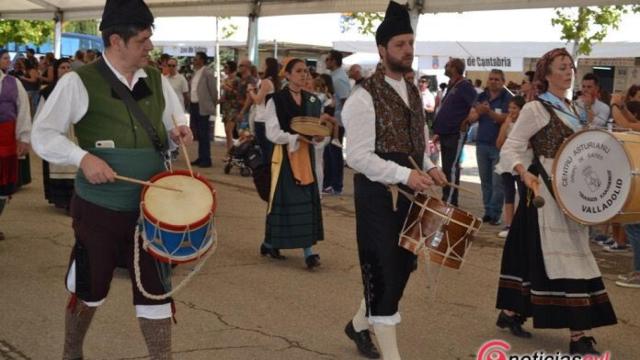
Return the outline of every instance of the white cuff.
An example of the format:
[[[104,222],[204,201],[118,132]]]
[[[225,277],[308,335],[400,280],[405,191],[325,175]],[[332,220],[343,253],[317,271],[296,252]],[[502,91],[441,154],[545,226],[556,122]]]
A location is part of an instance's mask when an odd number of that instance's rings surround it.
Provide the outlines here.
[[[153,320],[157,320],[164,319],[172,317],[171,304],[167,303],[168,304],[154,305],[135,305],[136,313],[137,318],[144,318]]]
[[[370,325],[380,324],[383,325],[394,326],[400,323],[401,321],[401,316],[399,312],[396,312],[394,315],[390,316],[369,316],[368,319]]]
[[[70,158],[72,164],[79,168],[80,168],[80,164],[83,158],[88,152],[78,147],[77,146],[69,155],[69,160]]]
[[[67,290],[72,293],[76,294],[76,285],[75,281],[76,277],[76,273],[75,260],[74,260],[71,265],[69,269],[68,274],[66,281]],[[93,302],[88,302],[80,299],[86,306],[91,307],[97,307],[103,304],[106,299],[103,299],[99,301]]]
[[[401,183],[407,185],[408,183],[409,177],[411,173],[411,169],[402,166],[398,166],[397,170],[396,171],[396,183]]]
[[[288,135],[288,151],[291,152],[295,152],[298,148],[299,147],[298,138],[299,135],[295,134],[292,134]]]

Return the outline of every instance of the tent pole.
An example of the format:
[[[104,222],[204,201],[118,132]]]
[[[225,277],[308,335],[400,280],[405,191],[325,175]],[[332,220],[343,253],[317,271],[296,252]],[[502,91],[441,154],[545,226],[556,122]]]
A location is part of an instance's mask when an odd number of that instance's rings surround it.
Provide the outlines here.
[[[258,27],[260,12],[261,4],[261,0],[255,0],[253,10],[249,15],[248,38],[247,42],[248,56],[249,60],[255,65],[259,65],[258,32]]]
[[[61,11],[57,11],[53,19],[54,21],[54,55],[57,59],[61,58],[61,42],[62,32],[63,18],[63,14]]]

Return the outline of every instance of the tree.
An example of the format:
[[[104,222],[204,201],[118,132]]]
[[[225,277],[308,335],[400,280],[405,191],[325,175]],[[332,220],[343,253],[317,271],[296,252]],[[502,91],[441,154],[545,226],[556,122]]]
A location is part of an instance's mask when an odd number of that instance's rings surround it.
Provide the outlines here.
[[[84,34],[91,35],[98,35],[98,22],[95,20],[87,20],[85,21],[72,21],[64,22],[63,29],[64,32],[68,32]]]
[[[0,20],[0,44],[6,46],[8,43],[13,42],[21,44],[29,44],[31,43],[39,45],[47,41],[52,35],[54,30],[52,21],[13,20]]]
[[[357,26],[358,32],[364,35],[374,35],[377,28],[380,23],[384,18],[384,13],[360,12],[343,13],[340,20],[341,32],[346,32]]]
[[[627,6],[617,5],[615,6],[581,7],[577,9],[568,9],[566,8],[556,9],[556,17],[551,20],[552,25],[561,27],[562,39],[574,44],[573,54],[574,58],[582,54],[587,55],[591,54],[593,44],[600,42],[607,36],[609,30],[614,29],[618,29],[622,16],[630,12],[636,13],[640,12],[640,5]]]

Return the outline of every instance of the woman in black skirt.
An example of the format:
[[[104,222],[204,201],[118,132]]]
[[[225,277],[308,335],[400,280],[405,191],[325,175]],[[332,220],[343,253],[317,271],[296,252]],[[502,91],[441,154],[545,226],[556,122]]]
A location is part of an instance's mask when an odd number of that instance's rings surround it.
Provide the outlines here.
[[[43,182],[45,199],[57,208],[64,209],[68,211],[70,202],[74,189],[74,182],[77,168],[73,166],[55,165],[43,160]],[[71,71],[71,61],[67,58],[63,58],[55,61],[53,68],[53,77],[54,81],[39,92],[41,96],[39,103],[38,110],[42,108],[55,87],[58,81],[62,76]],[[67,136],[74,142],[73,130]]]
[[[514,335],[521,337],[531,337],[530,333],[522,329],[522,325],[528,317],[532,317],[534,328],[569,329],[571,337],[569,351],[573,354],[598,354],[593,345],[596,340],[584,332],[597,327],[616,324],[617,320],[603,283],[598,266],[589,247],[588,228],[573,221],[561,211],[546,185],[553,161],[560,146],[567,137],[584,128],[571,103],[563,96],[571,86],[575,70],[573,59],[563,47],[549,51],[537,62],[535,78],[541,91],[537,99],[526,104],[501,150],[501,161],[506,168],[515,170],[528,188],[539,185],[540,194],[547,203],[541,208],[535,208],[530,200],[531,194],[522,198],[515,215],[504,248],[496,307],[501,310],[497,323],[500,328],[509,328]],[[526,156],[529,143],[534,153],[533,164],[528,169],[524,166],[532,160]]]
[[[276,92],[268,102],[265,110],[266,136],[274,145],[271,157],[271,187],[266,224],[265,240],[261,247],[261,254],[282,260],[279,250],[300,248],[304,250],[305,263],[310,270],[320,265],[319,255],[313,253],[312,246],[324,238],[319,190],[315,173],[313,144],[323,141],[324,137],[316,137],[312,140],[304,139],[291,128],[291,120],[297,116],[306,116],[321,117],[321,104],[316,96],[303,90],[308,73],[305,63],[299,59],[293,59],[284,67],[288,85]],[[324,113],[322,117],[329,117]]]

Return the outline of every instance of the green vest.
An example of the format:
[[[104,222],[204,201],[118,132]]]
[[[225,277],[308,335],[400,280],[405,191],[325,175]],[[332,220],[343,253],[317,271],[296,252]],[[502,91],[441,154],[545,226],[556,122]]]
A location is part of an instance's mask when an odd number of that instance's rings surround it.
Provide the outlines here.
[[[95,142],[99,140],[113,140],[117,149],[153,148],[152,143],[144,129],[128,110],[124,102],[112,96],[111,86],[98,71],[96,64],[80,67],[77,71],[87,91],[89,98],[89,105],[87,113],[74,127],[80,148],[87,150],[95,147]],[[137,101],[139,105],[148,118],[163,142],[167,142],[167,133],[162,120],[162,115],[165,105],[161,82],[161,75],[158,70],[148,67],[144,69],[147,74],[147,78],[141,78],[137,81],[144,81],[151,91],[150,95]]]
[[[162,156],[156,150],[144,129],[128,110],[122,100],[113,97],[111,87],[98,71],[96,64],[81,67],[77,71],[88,93],[89,103],[87,114],[73,127],[80,147],[108,163],[117,174],[146,181],[156,174],[165,170]],[[78,171],[75,183],[75,190],[78,196],[97,205],[116,211],[134,211],[139,210],[141,186],[121,181],[111,183],[95,185],[89,183],[82,171]],[[142,78],[137,81],[144,81],[151,92],[137,101],[163,142],[168,142],[166,129],[162,121],[162,115],[165,105],[160,72],[151,68],[144,68],[148,78]],[[94,144],[100,140],[113,140],[115,149],[97,149]]]

